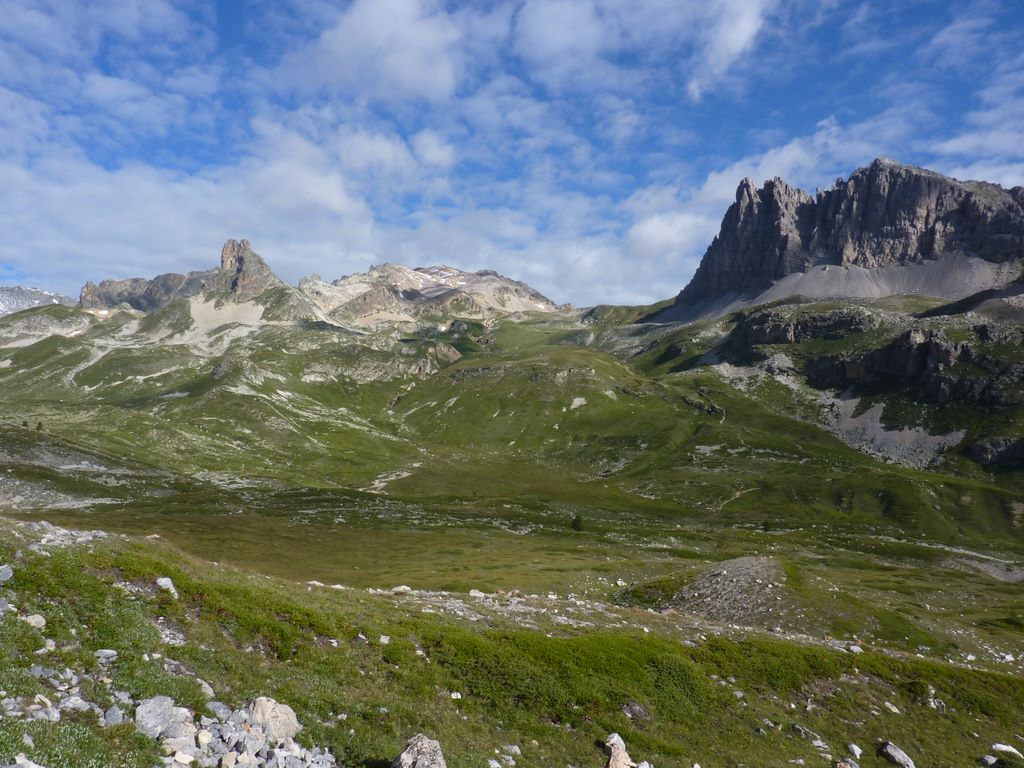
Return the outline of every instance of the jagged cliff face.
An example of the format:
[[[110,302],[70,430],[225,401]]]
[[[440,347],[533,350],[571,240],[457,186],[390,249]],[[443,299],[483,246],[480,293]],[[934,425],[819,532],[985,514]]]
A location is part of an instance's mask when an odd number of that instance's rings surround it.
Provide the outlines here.
[[[813,223],[814,201],[807,193],[790,186],[778,178],[768,182],[759,190],[750,178],[743,180],[737,190],[736,201],[727,211],[719,234],[708,249],[696,274],[681,296],[689,301],[770,284],[787,274],[805,269],[808,263],[805,241]]]
[[[692,281],[681,293],[676,303],[685,307],[730,296],[755,297],[781,279],[823,265],[872,270],[919,264],[949,256],[975,258],[998,266],[1024,258],[1024,188],[1005,189],[985,182],[963,182],[921,169],[880,158],[814,198],[776,178],[758,189],[749,178],[740,183],[735,203],[727,210],[720,232],[707,251]],[[851,284],[850,296],[866,295],[864,289]],[[949,287],[936,287],[935,295],[950,296]],[[979,289],[965,281],[965,288]],[[927,291],[927,278],[920,290]]]
[[[142,312],[159,308],[177,299],[208,293],[229,294],[234,300],[245,301],[268,289],[285,285],[276,277],[262,258],[254,252],[248,240],[228,240],[222,248],[220,268],[204,271],[194,271],[187,274],[167,273],[150,280],[135,278],[120,280],[104,280],[97,285],[88,281],[80,293],[80,305],[86,308],[115,307],[124,303]]]

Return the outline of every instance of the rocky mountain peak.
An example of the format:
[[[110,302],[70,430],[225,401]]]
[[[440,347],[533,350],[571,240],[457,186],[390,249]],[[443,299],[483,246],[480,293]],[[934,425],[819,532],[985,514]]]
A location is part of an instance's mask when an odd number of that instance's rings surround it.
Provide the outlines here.
[[[227,291],[239,300],[247,300],[270,288],[281,287],[285,285],[272,271],[263,259],[253,250],[250,242],[245,239],[238,241],[232,239],[227,241],[222,248],[220,274],[213,282],[212,289],[216,291]]]
[[[221,271],[234,273],[241,272],[244,267],[246,256],[251,254],[257,258],[259,258],[252,250],[251,242],[246,239],[239,240],[230,239],[225,242],[222,248],[221,257]]]
[[[725,213],[720,231],[706,252],[697,271],[665,316],[669,319],[704,314],[727,305],[757,303],[756,298],[777,287],[771,299],[792,295],[790,288],[776,286],[787,281],[808,295],[849,296],[881,296],[896,292],[914,292],[954,298],[997,284],[1015,271],[1011,265],[1024,259],[1024,188],[1004,189],[988,182],[960,181],[935,172],[880,157],[814,197],[776,177],[759,188],[749,177],[739,182],[735,201]],[[956,261],[960,270],[964,259],[982,263],[958,291],[957,282],[934,268],[934,261]],[[829,265],[855,270],[841,282],[789,279]],[[920,279],[901,275],[893,282],[895,268],[922,266]],[[831,273],[839,280],[842,270]]]
[[[186,274],[166,273],[149,280],[142,278],[131,278],[119,280],[104,280],[97,285],[88,281],[80,293],[80,305],[87,308],[115,307],[124,304],[141,311],[151,311],[178,299],[209,293],[227,294],[234,301],[247,301],[268,289],[286,286],[272,271],[263,259],[253,250],[250,241],[227,240],[222,248],[220,268],[203,271],[193,271]]]
[[[443,265],[412,268],[402,265],[387,263],[373,266],[365,273],[345,276],[329,284],[318,278],[304,278],[299,285],[299,290],[312,300],[328,317],[347,325],[370,327],[393,324],[414,324],[424,317],[454,316],[484,319],[522,312],[547,312],[556,310],[555,304],[526,284],[501,275],[491,270],[469,272]]]

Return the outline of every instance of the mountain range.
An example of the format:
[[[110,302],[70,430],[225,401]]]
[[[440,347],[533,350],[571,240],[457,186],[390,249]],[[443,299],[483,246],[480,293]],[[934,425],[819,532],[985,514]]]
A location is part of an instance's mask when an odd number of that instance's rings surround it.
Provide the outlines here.
[[[835,462],[867,467],[850,493],[870,499],[862,513],[884,515],[904,468],[928,471],[929,484],[982,483],[987,490],[963,495],[990,500],[978,529],[1011,531],[1024,487],[1024,323],[1022,190],[961,181],[879,159],[814,198],[776,179],[760,188],[745,180],[692,281],[673,301],[645,307],[560,307],[525,284],[492,272],[385,264],[329,282],[312,275],[293,287],[280,280],[246,240],[225,243],[218,267],[205,271],[85,284],[77,307],[57,303],[0,318],[0,403],[11,420],[39,424],[85,447],[224,486],[266,482],[395,493],[463,495],[478,477],[495,499],[547,483],[554,467],[563,480],[550,493],[564,499],[611,494],[615,503],[704,505],[729,492],[709,465],[731,466],[750,450],[777,457],[742,469],[764,506],[777,497],[779,515],[832,514],[834,491],[809,487],[806,505],[782,504],[790,492],[772,462],[825,472]],[[954,498],[934,509],[926,493],[902,498],[899,504],[918,526],[943,528],[964,515]],[[741,516],[747,502],[736,499],[728,509]]]
[[[79,305],[89,309],[126,307],[145,312],[158,309],[178,300],[213,294],[239,303],[259,297],[274,304],[276,313],[297,320],[332,322],[363,327],[414,322],[422,316],[451,314],[479,318],[529,311],[553,312],[556,308],[550,300],[528,286],[488,270],[471,273],[445,266],[411,268],[390,264],[374,266],[367,273],[343,277],[328,284],[318,276],[303,277],[297,288],[287,285],[276,276],[248,240],[228,240],[222,248],[220,267],[200,272],[162,274],[152,279],[135,278],[88,283],[81,290]]]
[[[442,735],[460,765],[599,765],[593,746],[611,732],[609,765],[633,765],[620,742],[659,765],[881,765],[911,754],[922,764],[1017,766],[1024,672],[1020,586],[1024,581],[1024,293],[1018,190],[956,180],[879,160],[814,199],[776,179],[759,188],[744,181],[695,277],[675,299],[639,307],[556,305],[529,286],[493,272],[385,264],[331,281],[312,276],[290,286],[243,240],[229,240],[211,270],[86,284],[77,303],[53,297],[0,318],[0,647],[3,716],[0,720],[0,761],[51,766],[329,764],[380,766],[414,728]],[[279,701],[281,722],[302,718],[304,742],[269,748],[251,718]]]
[[[752,179],[742,180],[718,232],[692,279],[671,304],[646,318],[653,322],[687,322],[794,296],[813,298],[878,298],[910,294],[957,299],[985,290],[1010,286],[1020,277],[1024,252],[1024,186],[1007,190],[987,182],[959,181],[931,171],[880,158],[813,197],[776,177],[758,188]],[[244,301],[274,288],[288,295],[289,314],[295,318],[368,326],[415,320],[426,313],[455,313],[475,317],[491,317],[506,313],[556,310],[554,303],[526,285],[489,271],[469,273],[448,267],[409,268],[389,263],[328,283],[317,276],[305,277],[295,289],[277,278],[247,240],[226,242],[219,267],[205,271],[86,283],[80,294],[81,307],[111,308],[124,304],[142,312],[157,309],[175,300],[210,293],[229,295]]]

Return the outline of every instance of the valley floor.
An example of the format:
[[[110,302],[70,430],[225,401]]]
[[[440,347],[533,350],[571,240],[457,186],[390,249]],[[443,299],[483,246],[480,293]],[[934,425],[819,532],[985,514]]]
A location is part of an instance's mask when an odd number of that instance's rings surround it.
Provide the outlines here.
[[[130,723],[103,728],[96,713],[66,704],[73,695],[103,710],[118,702],[126,711],[151,696],[166,695],[198,716],[212,697],[234,709],[265,695],[292,706],[305,727],[298,739],[306,746],[327,747],[344,765],[382,766],[418,731],[440,740],[450,766],[599,766],[605,759],[600,746],[611,731],[622,734],[634,759],[662,766],[832,765],[855,744],[864,750],[859,765],[884,765],[874,747],[892,740],[922,766],[970,765],[988,753],[1016,766],[1012,753],[992,749],[997,744],[1024,750],[1024,685],[1020,672],[1019,585],[952,563],[994,562],[970,552],[939,551],[930,561],[910,545],[877,540],[896,578],[858,588],[902,593],[903,605],[926,602],[936,619],[879,608],[855,589],[856,557],[833,546],[825,569],[819,552],[801,551],[799,532],[775,533],[780,545],[770,546],[766,532],[681,530],[679,546],[693,552],[652,568],[639,558],[642,540],[617,541],[593,519],[587,531],[505,533],[534,547],[533,567],[488,575],[477,589],[423,589],[413,578],[427,569],[412,558],[393,558],[374,577],[377,588],[257,574],[241,553],[255,545],[244,540],[223,548],[219,564],[189,554],[160,536],[71,534],[42,522],[0,519],[0,560],[13,568],[0,593],[13,608],[0,618],[0,687],[7,715],[0,718],[0,761],[21,753],[46,768],[106,768],[160,765],[159,745]],[[575,573],[551,575],[545,589],[537,551],[560,538],[586,550],[592,564],[563,565]],[[59,723],[21,716],[39,696],[59,712]],[[459,554],[442,552],[429,562],[438,574],[453,570]],[[256,552],[266,563],[279,556],[270,538]],[[964,591],[938,606],[949,579]],[[462,579],[484,576],[480,566],[466,560]],[[839,617],[856,623],[846,637],[836,631]],[[96,658],[99,650],[116,650],[113,660]],[[171,578],[176,596],[156,583]],[[980,610],[1006,619],[976,619]],[[764,608],[773,592],[779,608]],[[529,589],[509,586],[522,576]],[[886,571],[872,562],[876,581]]]

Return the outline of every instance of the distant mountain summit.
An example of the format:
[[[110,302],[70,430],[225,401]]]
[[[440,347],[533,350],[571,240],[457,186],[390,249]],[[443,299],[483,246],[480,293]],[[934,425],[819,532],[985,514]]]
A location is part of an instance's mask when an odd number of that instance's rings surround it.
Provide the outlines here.
[[[684,320],[723,313],[737,307],[762,303],[797,294],[813,297],[877,297],[905,293],[957,298],[1007,283],[1019,275],[1024,252],[1024,186],[1007,189],[987,182],[961,181],[927,170],[880,158],[814,197],[776,177],[758,188],[751,179],[743,179],[723,220],[720,232],[706,252],[696,273],[672,306],[657,315],[656,320]]]
[[[74,299],[47,291],[19,286],[13,287],[0,287],[0,317],[20,311],[36,307],[57,304],[71,306],[75,304]]]
[[[150,280],[142,278],[88,282],[81,290],[80,305],[87,309],[127,306],[146,313],[181,299],[215,297],[239,304],[255,300],[264,306],[263,320],[310,320],[364,328],[408,324],[454,317],[484,319],[524,312],[551,312],[557,310],[556,304],[526,284],[487,270],[468,272],[445,266],[411,268],[392,264],[375,265],[369,271],[327,282],[318,276],[304,277],[297,288],[282,282],[246,240],[228,240],[222,248],[220,268],[204,271],[162,274]]]
[[[410,268],[400,265],[384,264],[373,267],[366,273],[352,275],[327,283],[317,277],[307,277],[300,282],[299,289],[324,311],[328,317],[344,324],[371,326],[393,323],[414,322],[420,317],[443,316],[485,318],[522,312],[553,312],[557,307],[553,302],[526,284],[487,270],[468,272],[445,266]]]
[[[97,285],[90,281],[81,289],[80,306],[87,308],[110,308],[126,304],[137,310],[146,311],[157,309],[175,300],[208,293],[224,294],[240,301],[248,300],[268,289],[286,285],[273,274],[266,262],[254,251],[249,240],[228,240],[222,248],[220,268],[203,271],[193,271],[186,274],[166,273],[149,280],[142,278],[131,278],[119,280],[104,280]]]

